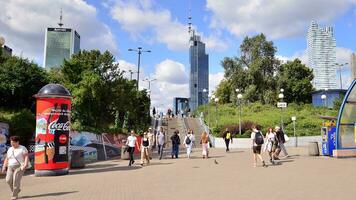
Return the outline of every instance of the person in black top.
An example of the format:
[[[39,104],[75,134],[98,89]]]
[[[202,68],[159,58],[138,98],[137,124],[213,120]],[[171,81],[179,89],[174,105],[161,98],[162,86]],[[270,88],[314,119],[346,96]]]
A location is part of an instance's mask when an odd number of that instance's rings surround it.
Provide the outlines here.
[[[232,135],[228,128],[226,128],[226,130],[223,134],[223,138],[225,142],[226,146],[226,152],[229,152],[229,148],[230,140],[232,144],[233,142]]]
[[[147,132],[144,132],[143,137],[141,143],[141,165],[142,167],[145,163],[145,161],[148,165],[150,163],[149,152],[150,142]]]
[[[180,141],[179,132],[180,131],[176,130],[173,135],[172,137],[171,135],[172,147],[172,151],[171,156],[172,154],[172,160],[175,156],[175,158],[178,158],[179,150]]]
[[[275,127],[277,142],[278,140],[278,147],[275,153],[275,156],[278,161],[278,157],[281,151],[283,151],[283,152],[286,158],[287,157],[289,156],[287,151],[284,145],[285,141],[284,133],[281,129],[281,128],[277,126]]]

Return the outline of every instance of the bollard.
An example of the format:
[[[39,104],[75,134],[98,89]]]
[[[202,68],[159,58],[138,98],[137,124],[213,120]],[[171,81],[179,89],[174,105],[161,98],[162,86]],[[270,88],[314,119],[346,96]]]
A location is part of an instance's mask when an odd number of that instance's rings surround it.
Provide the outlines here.
[[[319,152],[318,142],[309,142],[308,147],[308,152],[309,156],[318,156],[320,155]]]

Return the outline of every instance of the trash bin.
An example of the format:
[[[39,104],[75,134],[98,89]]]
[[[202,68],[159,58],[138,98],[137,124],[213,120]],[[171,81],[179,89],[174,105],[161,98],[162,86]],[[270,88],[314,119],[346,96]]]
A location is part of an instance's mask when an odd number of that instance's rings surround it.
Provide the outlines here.
[[[127,150],[128,146],[127,145],[123,145],[121,149],[121,159],[124,160],[129,160],[129,156],[130,158],[129,153]]]
[[[71,94],[66,88],[58,84],[47,84],[46,86],[42,87],[36,95],[36,126],[35,149],[35,162],[34,167],[36,176],[50,176],[63,175],[68,173],[69,164],[68,160],[69,148],[69,142],[70,118],[71,112]]]
[[[319,156],[319,151],[318,142],[309,142],[308,147],[308,152],[309,156]]]
[[[83,168],[85,167],[84,150],[72,150],[71,157],[70,167],[73,168]]]

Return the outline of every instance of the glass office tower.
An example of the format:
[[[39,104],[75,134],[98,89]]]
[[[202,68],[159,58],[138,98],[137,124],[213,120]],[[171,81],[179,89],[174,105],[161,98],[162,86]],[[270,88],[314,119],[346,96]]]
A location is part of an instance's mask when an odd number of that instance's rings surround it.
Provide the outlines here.
[[[44,58],[44,67],[47,69],[56,68],[63,64],[63,59],[69,59],[72,54],[77,54],[80,50],[80,36],[75,30],[67,28],[47,28],[46,31],[45,43]]]
[[[197,36],[193,30],[190,39],[190,46],[189,50],[190,60],[190,99],[189,104],[192,111],[196,109],[199,106],[208,103],[208,92],[203,92],[204,88],[209,92],[209,58],[205,51],[205,44],[201,40],[201,38],[198,34]]]

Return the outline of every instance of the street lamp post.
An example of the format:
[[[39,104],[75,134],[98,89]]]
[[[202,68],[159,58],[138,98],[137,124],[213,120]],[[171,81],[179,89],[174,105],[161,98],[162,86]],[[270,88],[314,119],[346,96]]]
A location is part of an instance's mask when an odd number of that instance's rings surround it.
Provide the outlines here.
[[[204,107],[204,113],[208,113],[206,112],[207,108],[206,110],[207,105],[206,105],[208,102],[208,100],[205,95],[207,94],[208,96],[207,92],[208,94],[208,90],[204,88],[202,92],[203,92],[203,97],[204,103],[203,101]],[[205,119],[205,114],[203,115],[204,117]]]
[[[282,130],[284,130],[283,115],[283,107],[281,107],[281,126]],[[282,92],[278,95],[280,96],[278,96],[281,101],[282,102],[283,102],[284,96],[283,91],[284,93],[284,89],[280,89],[280,92]]]
[[[296,117],[294,116],[292,117],[291,118],[291,119],[293,122],[294,138],[295,138],[295,147],[299,146],[298,145],[296,133],[295,123],[296,121]]]
[[[327,106],[326,101],[327,96],[325,94],[324,93],[323,95],[321,95],[322,103],[326,109]]]
[[[151,79],[147,78],[142,81],[146,81],[150,84],[149,85],[148,89],[151,90],[151,82],[158,80],[156,79]]]
[[[215,106],[216,115],[215,120],[216,118],[216,127],[218,127],[218,123],[217,114],[218,116],[217,111],[217,103],[218,105],[219,98],[215,98],[215,100],[214,98],[215,104],[216,108]]]
[[[341,71],[343,70],[341,70],[343,66],[348,65],[348,63],[344,63],[342,64],[336,63],[336,66],[340,67],[339,68],[339,73],[340,85],[340,89],[342,89],[342,78]]]
[[[239,109],[239,133],[241,136],[242,132],[242,122],[241,118],[242,114],[241,105],[242,94],[241,94],[239,89],[236,89],[236,93],[238,93],[237,96],[238,103]]]
[[[134,73],[138,73],[131,70],[128,70],[128,71],[130,74],[130,81],[132,81],[132,76]]]
[[[137,49],[128,49],[128,51],[134,51],[138,53],[138,64],[137,79],[137,90],[139,90],[139,82],[140,66],[140,58],[142,53],[147,52],[152,52],[149,50],[143,50],[142,47],[138,47]]]

